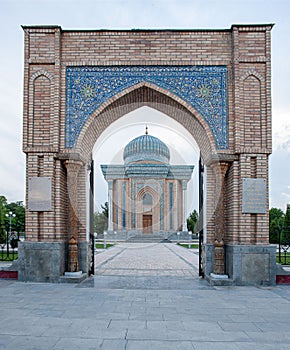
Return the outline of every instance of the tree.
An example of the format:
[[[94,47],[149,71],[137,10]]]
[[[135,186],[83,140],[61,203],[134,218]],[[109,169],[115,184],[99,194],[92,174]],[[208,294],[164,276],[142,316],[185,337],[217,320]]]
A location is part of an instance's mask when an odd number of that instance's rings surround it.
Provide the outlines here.
[[[103,211],[94,213],[94,232],[101,234],[108,229],[108,202],[105,202],[104,205],[101,205],[102,210]]]
[[[106,216],[108,219],[108,213],[109,211],[108,206],[108,202],[105,202],[104,205],[101,205],[102,210],[102,214]]]
[[[7,234],[10,230],[10,217],[5,215],[11,211],[15,216],[11,217],[11,232],[17,232],[17,239],[15,236],[14,239],[18,240],[19,236],[19,233],[25,233],[25,208],[22,201],[8,203],[5,196],[0,196],[0,244],[5,243],[7,238]]]
[[[192,231],[190,232],[195,233],[197,232],[198,214],[196,210],[194,210],[189,216],[187,220],[187,223],[188,231]]]
[[[4,196],[0,196],[0,244],[2,244],[6,242],[6,230],[5,226],[6,222],[6,215],[5,217],[6,211],[7,200]]]
[[[284,224],[285,215],[281,209],[277,208],[271,208],[269,211],[269,242],[278,244],[279,242],[279,235],[282,231]]]
[[[18,201],[16,202],[8,203],[6,207],[8,212],[10,211],[14,213],[16,215],[15,216],[12,220],[12,231],[16,231],[19,238],[19,233],[24,233],[25,231],[25,208],[22,201]]]
[[[287,204],[286,215],[285,213],[284,224],[282,234],[283,239],[283,243],[288,244],[290,244],[290,204]]]

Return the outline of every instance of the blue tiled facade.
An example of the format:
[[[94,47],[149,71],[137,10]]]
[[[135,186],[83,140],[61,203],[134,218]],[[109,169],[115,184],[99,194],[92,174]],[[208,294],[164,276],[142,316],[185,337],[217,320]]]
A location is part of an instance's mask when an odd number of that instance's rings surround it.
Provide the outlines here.
[[[66,125],[65,135],[67,148],[74,148],[82,128],[91,114],[110,98],[130,87],[145,81],[153,84],[172,93],[187,102],[201,114],[209,126],[215,139],[217,149],[228,149],[228,119],[227,74],[227,68],[224,66],[113,66],[100,67],[88,66],[82,67],[66,67]]]

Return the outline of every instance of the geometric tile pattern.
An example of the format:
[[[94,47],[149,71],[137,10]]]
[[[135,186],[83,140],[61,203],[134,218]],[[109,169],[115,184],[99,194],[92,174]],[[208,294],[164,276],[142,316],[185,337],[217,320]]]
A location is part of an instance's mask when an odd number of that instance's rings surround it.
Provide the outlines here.
[[[227,83],[227,70],[226,66],[83,66],[81,67],[66,67],[66,122],[65,139],[67,148],[74,148],[77,140],[82,128],[92,113],[110,98],[128,88],[144,81],[151,83],[174,94],[188,103],[197,110],[207,123],[212,133],[216,143],[217,149],[228,149],[228,106]]]

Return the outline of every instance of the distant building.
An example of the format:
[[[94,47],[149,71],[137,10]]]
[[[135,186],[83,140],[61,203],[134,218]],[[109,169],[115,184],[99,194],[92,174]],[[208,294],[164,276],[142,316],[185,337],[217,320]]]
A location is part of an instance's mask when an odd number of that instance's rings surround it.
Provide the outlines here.
[[[125,148],[123,153],[124,165],[101,165],[101,167],[104,177],[108,183],[109,200],[109,216],[108,231],[137,231],[147,234],[165,232],[187,231],[186,220],[187,216],[186,203],[186,199],[187,183],[191,178],[194,167],[193,165],[170,165],[170,153],[168,147],[159,139],[149,134],[146,126],[146,133],[130,141]]]

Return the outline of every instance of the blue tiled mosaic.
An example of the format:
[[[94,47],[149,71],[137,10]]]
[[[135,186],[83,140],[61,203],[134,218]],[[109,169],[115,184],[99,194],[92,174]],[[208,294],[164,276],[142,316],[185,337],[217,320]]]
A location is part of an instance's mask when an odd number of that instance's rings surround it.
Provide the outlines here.
[[[82,67],[67,67],[66,74],[66,148],[74,148],[82,128],[91,114],[110,98],[128,88],[144,81],[151,83],[174,94],[188,103],[200,113],[208,124],[213,134],[218,149],[228,149],[228,144],[227,71],[226,66],[117,66],[97,67],[86,66]]]

